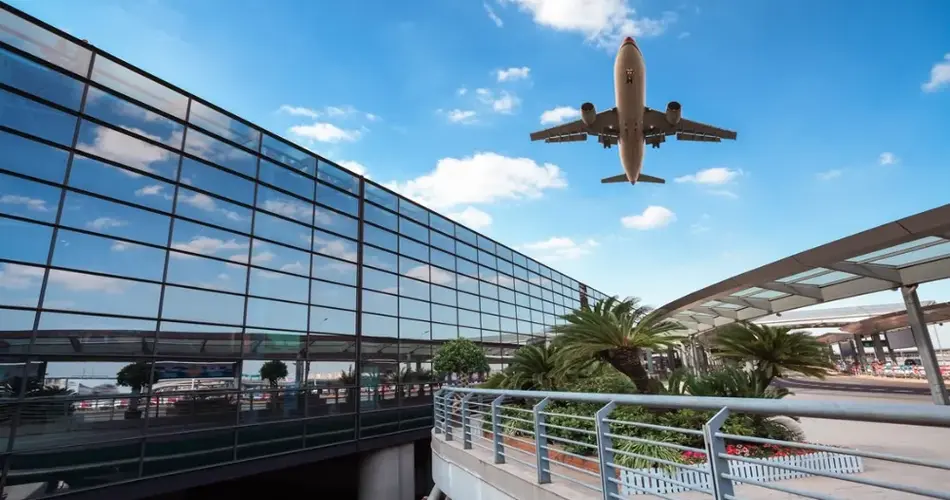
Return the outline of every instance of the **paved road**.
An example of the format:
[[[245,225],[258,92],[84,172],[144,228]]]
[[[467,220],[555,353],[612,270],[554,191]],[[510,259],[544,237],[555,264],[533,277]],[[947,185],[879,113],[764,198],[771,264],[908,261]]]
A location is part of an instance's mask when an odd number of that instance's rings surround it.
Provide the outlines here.
[[[886,382],[879,382],[855,379],[844,382],[831,378],[823,381],[808,379],[781,379],[774,381],[777,385],[788,388],[794,392],[797,389],[803,389],[829,391],[883,394],[900,394],[929,395],[930,391],[928,385],[919,383],[890,381]]]

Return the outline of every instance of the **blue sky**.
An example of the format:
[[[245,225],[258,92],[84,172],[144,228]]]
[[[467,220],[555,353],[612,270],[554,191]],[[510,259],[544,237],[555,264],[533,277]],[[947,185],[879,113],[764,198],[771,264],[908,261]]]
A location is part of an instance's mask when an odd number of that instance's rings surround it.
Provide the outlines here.
[[[755,1],[679,2],[588,0],[586,10],[567,0],[524,0],[383,2],[105,1],[13,1],[13,5],[246,118],[405,193],[608,294],[637,295],[656,306],[743,271],[849,234],[948,202],[950,143],[946,138],[950,109],[950,5],[936,0],[912,4],[807,1],[782,4]],[[601,110],[612,106],[611,69],[620,38],[635,35],[647,62],[647,105],[661,110],[671,100],[682,102],[684,117],[739,131],[738,142],[725,144],[666,143],[662,149],[646,151],[644,172],[670,180],[667,185],[601,185],[598,179],[621,172],[616,149],[604,150],[592,143],[548,145],[528,142],[528,133],[542,128],[544,112],[592,101]],[[921,287],[922,299],[950,299],[947,285]],[[860,299],[865,302],[900,301],[898,295]]]

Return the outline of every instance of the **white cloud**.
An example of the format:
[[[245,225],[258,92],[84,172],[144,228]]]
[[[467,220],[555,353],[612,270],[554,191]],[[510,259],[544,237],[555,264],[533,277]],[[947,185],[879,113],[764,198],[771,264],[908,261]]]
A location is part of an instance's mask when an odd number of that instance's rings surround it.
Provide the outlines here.
[[[294,273],[302,273],[306,269],[304,265],[298,261],[293,262],[295,263],[281,265],[279,269],[282,271]]]
[[[110,248],[111,251],[120,252],[137,248],[141,245],[139,245],[132,243],[120,241],[114,241]]]
[[[4,195],[0,197],[0,204],[21,205],[25,206],[28,210],[40,212],[48,212],[49,208],[46,204],[46,200],[18,195]]]
[[[599,245],[595,240],[589,239],[580,243],[574,242],[571,238],[563,237],[553,237],[547,240],[521,245],[519,249],[531,254],[540,260],[548,262],[563,260],[573,260],[589,254],[593,249]]]
[[[668,225],[676,220],[675,214],[670,210],[661,206],[648,206],[641,214],[625,216],[621,220],[622,225],[627,228],[642,230],[648,230],[663,227]]]
[[[486,1],[483,4],[485,10],[489,17],[495,24],[499,28],[503,26],[503,21],[499,18],[490,5]]]
[[[521,102],[519,98],[513,94],[507,91],[502,91],[497,94],[490,90],[485,88],[479,88],[475,90],[476,95],[481,102],[490,106],[494,112],[504,114],[510,114],[513,110],[519,106]]]
[[[176,242],[172,244],[172,249],[203,255],[213,255],[222,251],[229,251],[249,248],[246,243],[239,243],[234,239],[230,239],[226,241],[220,239],[203,236],[196,236],[187,242]],[[190,257],[183,254],[172,253],[173,256],[181,258]]]
[[[109,217],[99,217],[87,223],[86,226],[92,229],[99,231],[106,229],[123,226],[127,225],[128,222]]]
[[[711,194],[722,197],[733,199],[737,199],[739,196],[735,192],[725,189],[714,189],[707,191]]]
[[[150,173],[154,173],[154,169],[149,166],[153,163],[162,161],[171,157],[172,153],[165,149],[144,142],[119,131],[106,127],[97,127],[92,144],[84,143],[77,144],[77,149],[112,160],[132,169]],[[155,136],[135,128],[127,128],[131,132],[152,139],[158,142],[164,142],[161,137]],[[125,174],[134,177],[140,176],[136,172],[120,169]]]
[[[561,123],[570,120],[576,119],[580,117],[580,110],[569,106],[559,106],[549,110],[544,111],[541,116],[540,121],[541,125],[549,125]]]
[[[493,221],[492,217],[487,213],[476,208],[470,206],[459,212],[453,212],[447,213],[448,217],[474,230],[481,230],[491,225]]]
[[[832,169],[827,171],[818,173],[817,175],[818,179],[823,181],[827,181],[841,177],[843,175],[843,171],[839,169]]]
[[[363,165],[355,161],[341,161],[337,163],[344,168],[358,175],[363,176],[368,178],[370,177],[367,173],[367,168]]]
[[[0,269],[0,288],[11,289],[26,289],[39,284],[35,281],[42,279],[44,272],[43,268],[9,263],[4,263]],[[35,306],[35,300],[33,306]]]
[[[708,232],[710,228],[707,223],[710,218],[710,214],[702,214],[699,221],[691,225],[690,229],[693,234],[698,234]]]
[[[453,109],[445,113],[447,118],[450,122],[467,124],[476,122],[475,121],[476,112],[472,110]]]
[[[301,116],[315,119],[319,117],[320,113],[318,111],[308,108],[304,107],[285,105],[281,105],[278,111],[284,113],[288,114],[292,116]]]
[[[313,206],[305,203],[286,198],[284,199],[272,199],[264,200],[262,206],[266,210],[290,218],[307,222],[311,221],[314,211]]]
[[[149,196],[158,195],[164,190],[164,186],[156,184],[157,185],[149,185],[136,190],[134,195],[141,196]]]
[[[935,63],[931,69],[930,77],[928,81],[922,84],[922,90],[926,92],[934,92],[950,85],[950,53],[947,53],[942,61]]]
[[[702,170],[696,173],[676,178],[674,182],[681,183],[693,183],[709,185],[719,185],[727,183],[733,180],[742,174],[741,170],[736,170],[723,167],[714,167],[708,169]]]
[[[489,203],[507,199],[529,199],[541,197],[545,190],[566,188],[567,182],[560,168],[556,164],[546,163],[541,165],[528,158],[510,158],[489,151],[460,159],[454,158],[444,158],[438,161],[434,171],[404,183],[390,182],[388,187],[437,210],[465,204]]]
[[[58,270],[50,270],[49,277],[49,282],[61,285],[71,291],[99,291],[112,294],[118,294],[123,292],[128,284],[125,280]]]
[[[321,122],[317,122],[309,125],[298,125],[290,128],[290,133],[299,137],[326,143],[353,142],[359,139],[361,135],[360,130],[346,130],[329,123]]]
[[[527,79],[530,73],[530,68],[525,66],[526,67],[513,67],[496,71],[497,81],[500,82],[513,81]]]
[[[593,43],[601,47],[615,50],[624,36],[645,37],[661,35],[670,24],[676,21],[677,15],[673,12],[665,12],[661,18],[638,17],[634,9],[630,7],[628,0],[592,0],[578,1],[556,0],[505,0],[518,5],[519,9],[532,15],[533,19],[536,24],[557,30],[578,33],[584,36],[589,43]]]
[[[462,96],[466,95],[468,91],[468,89],[464,87],[457,89],[457,95]]]
[[[689,32],[682,32],[676,37],[679,39],[683,39],[687,38],[692,34]]]
[[[899,158],[895,157],[897,156],[890,152],[884,152],[879,155],[879,165],[891,165],[895,164],[899,162]]]

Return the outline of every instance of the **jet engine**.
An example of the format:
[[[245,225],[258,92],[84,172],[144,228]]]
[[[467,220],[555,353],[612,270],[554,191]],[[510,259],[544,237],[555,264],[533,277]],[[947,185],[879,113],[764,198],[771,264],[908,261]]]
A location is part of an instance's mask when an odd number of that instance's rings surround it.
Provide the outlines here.
[[[666,119],[670,125],[674,125],[678,124],[681,118],[681,104],[675,101],[671,101],[668,105],[665,113]]]
[[[586,102],[581,105],[581,119],[586,126],[592,126],[596,119],[596,113],[594,105],[590,102]]]

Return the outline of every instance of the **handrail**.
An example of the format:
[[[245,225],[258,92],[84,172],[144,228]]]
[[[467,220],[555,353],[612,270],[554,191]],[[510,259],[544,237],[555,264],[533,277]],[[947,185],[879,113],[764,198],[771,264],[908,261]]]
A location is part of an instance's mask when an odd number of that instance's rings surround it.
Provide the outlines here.
[[[814,476],[824,481],[835,480],[866,488],[882,489],[950,500],[947,485],[913,485],[904,481],[914,475],[901,471],[888,481],[875,472],[873,478],[856,476],[864,471],[863,458],[950,473],[950,462],[810,443],[767,438],[733,432],[744,414],[772,417],[801,417],[950,428],[950,407],[919,404],[888,405],[834,401],[803,401],[768,399],[614,394],[444,387],[434,394],[434,440],[461,441],[462,450],[498,464],[532,469],[537,476],[535,483],[541,486],[554,480],[568,482],[597,492],[596,498],[612,499],[644,494],[670,499],[669,494],[690,491],[707,494],[718,500],[742,497],[736,488],[762,488],[820,499],[851,498],[853,494],[840,489],[832,492],[847,495],[841,498],[821,491],[805,491],[788,485],[788,480]],[[624,406],[674,410],[699,410],[701,422],[693,420],[653,423],[635,421],[656,418],[656,412],[620,411]],[[483,405],[490,400],[491,412],[472,411],[471,406]],[[513,450],[536,459],[525,461],[510,455]],[[563,403],[593,403],[589,406],[570,406]],[[733,415],[741,415],[734,425],[728,423]],[[522,416],[533,412],[533,423]],[[801,439],[791,432],[785,439]],[[465,492],[457,492],[460,500],[466,499]],[[484,440],[488,447],[472,442]],[[692,429],[675,425],[691,425]]]
[[[443,387],[445,391],[538,400],[548,398],[561,401],[639,405],[651,408],[666,409],[685,409],[713,411],[726,407],[735,412],[771,416],[806,417],[940,427],[950,427],[950,407],[930,404],[876,404],[830,401],[803,401],[771,399],[648,395],[588,393],[569,392],[505,390],[475,388]]]

